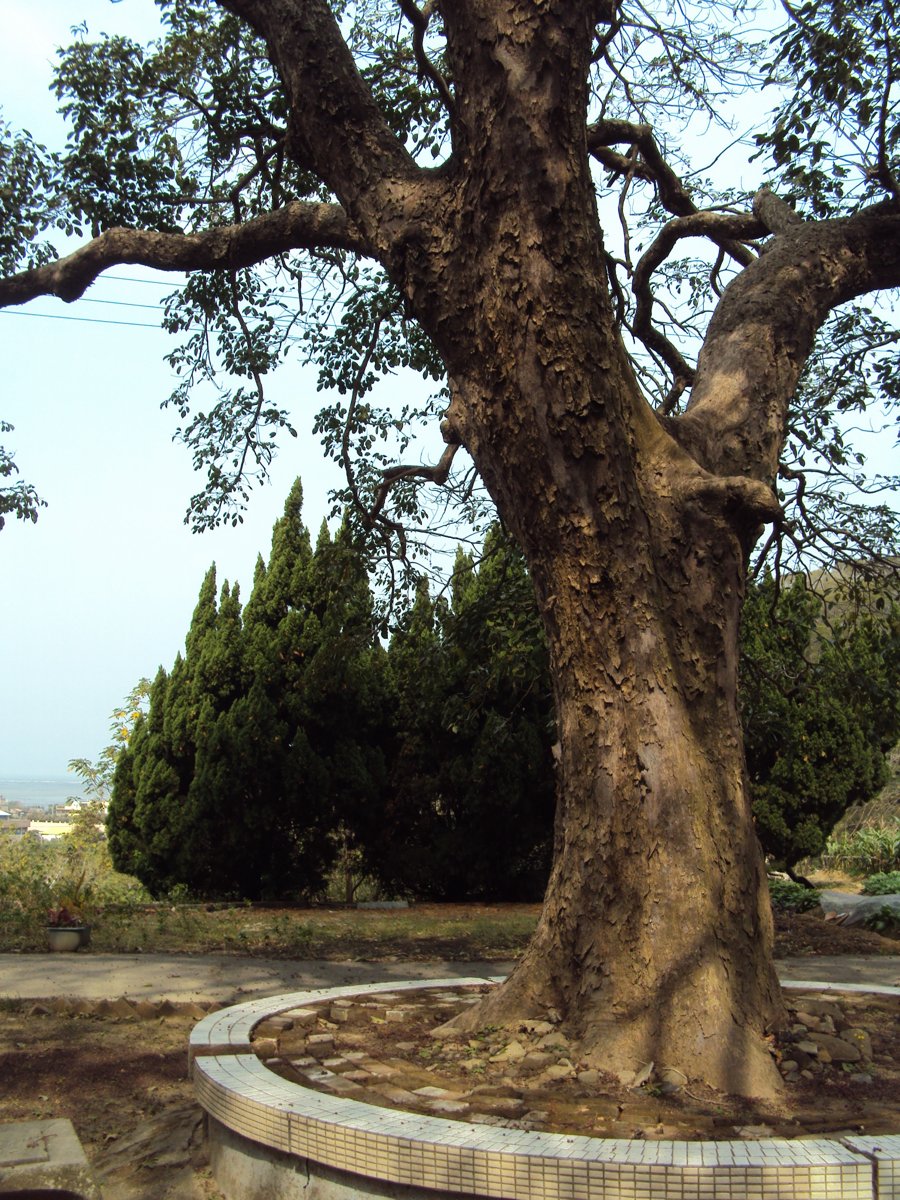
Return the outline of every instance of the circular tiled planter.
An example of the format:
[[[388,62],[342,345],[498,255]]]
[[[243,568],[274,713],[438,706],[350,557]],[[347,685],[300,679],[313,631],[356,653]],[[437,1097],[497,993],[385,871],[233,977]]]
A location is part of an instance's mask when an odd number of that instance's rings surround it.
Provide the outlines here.
[[[363,1196],[423,1200],[493,1197],[503,1200],[866,1200],[900,1200],[900,1136],[685,1142],[588,1138],[472,1124],[382,1108],[312,1090],[277,1076],[251,1051],[251,1031],[265,1019],[328,1000],[429,987],[447,988],[482,984],[486,980],[469,978],[333,988],[281,995],[220,1010],[197,1024],[190,1038],[192,1073],[198,1098],[209,1116],[211,1159],[218,1186],[232,1200],[349,1200]],[[878,989],[899,995],[900,989]]]

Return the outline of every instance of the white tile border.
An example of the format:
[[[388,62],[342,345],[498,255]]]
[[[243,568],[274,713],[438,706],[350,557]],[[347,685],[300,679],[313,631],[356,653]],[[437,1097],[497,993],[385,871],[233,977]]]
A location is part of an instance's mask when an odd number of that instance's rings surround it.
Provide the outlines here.
[[[241,1004],[208,1015],[195,1026],[190,1035],[191,1072],[200,1103],[219,1123],[255,1143],[388,1184],[516,1200],[744,1200],[900,1200],[900,1136],[688,1142],[591,1138],[478,1125],[379,1107],[315,1091],[275,1075],[251,1050],[252,1029],[267,1018],[334,999],[501,982],[502,976],[350,985],[284,994]],[[900,989],[800,981],[783,984],[792,990],[847,991],[900,995]]]

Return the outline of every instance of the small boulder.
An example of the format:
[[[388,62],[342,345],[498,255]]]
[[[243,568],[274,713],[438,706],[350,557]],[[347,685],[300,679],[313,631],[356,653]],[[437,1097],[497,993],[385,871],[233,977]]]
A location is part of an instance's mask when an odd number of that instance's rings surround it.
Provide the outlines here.
[[[814,1038],[820,1061],[830,1061],[838,1063],[855,1062],[862,1060],[862,1052],[859,1047],[843,1038],[821,1033],[817,1033]],[[823,1051],[828,1054],[828,1060],[824,1058]]]
[[[848,1027],[843,1030],[840,1036],[840,1040],[844,1041],[858,1048],[863,1059],[867,1061],[871,1061],[873,1056],[873,1050],[870,1035],[865,1029],[857,1027]]]
[[[556,1080],[572,1077],[575,1073],[573,1065],[567,1059],[546,1068],[542,1074],[542,1078],[548,1082],[552,1082]]]
[[[513,1032],[530,1034],[536,1036],[543,1036],[553,1031],[553,1026],[549,1021],[533,1020],[520,1020],[522,1021],[511,1022],[507,1027]]]
[[[552,1050],[557,1049],[563,1052],[569,1050],[569,1041],[564,1035],[558,1032],[551,1032],[540,1038],[537,1045],[542,1049]]]
[[[522,1062],[523,1066],[538,1069],[545,1067],[554,1061],[556,1056],[549,1051],[535,1050],[527,1053]]]
[[[279,1046],[277,1038],[267,1037],[253,1039],[251,1047],[254,1053],[261,1059],[266,1061],[276,1057],[279,1052]]]
[[[503,1062],[507,1061],[511,1062],[520,1061],[526,1057],[526,1051],[519,1041],[513,1041],[498,1053],[490,1056],[490,1062]]]
[[[819,1017],[829,1016],[835,1021],[843,1019],[843,1014],[839,1006],[834,1002],[811,996],[798,997],[798,1010]]]

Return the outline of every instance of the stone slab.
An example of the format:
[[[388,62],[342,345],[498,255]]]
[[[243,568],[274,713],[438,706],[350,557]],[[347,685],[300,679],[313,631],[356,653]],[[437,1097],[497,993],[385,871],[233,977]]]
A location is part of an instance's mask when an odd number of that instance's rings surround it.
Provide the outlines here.
[[[38,1132],[32,1132],[24,1123],[0,1126],[0,1170],[22,1165],[49,1161],[49,1150],[44,1137]],[[27,1123],[28,1127],[40,1123]]]
[[[70,1121],[57,1119],[6,1124],[0,1127],[0,1195],[40,1194],[67,1200],[102,1200],[102,1196],[80,1142]]]

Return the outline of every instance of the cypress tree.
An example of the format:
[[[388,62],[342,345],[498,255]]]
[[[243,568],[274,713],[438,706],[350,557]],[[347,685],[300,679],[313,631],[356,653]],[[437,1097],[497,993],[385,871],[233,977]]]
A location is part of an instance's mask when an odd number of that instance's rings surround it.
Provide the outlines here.
[[[323,796],[329,814],[333,855],[339,843],[344,851],[355,841],[353,833],[363,814],[379,810],[386,781],[386,743],[389,733],[385,654],[376,636],[373,601],[364,564],[347,526],[343,525],[333,540],[323,522],[308,574],[309,609],[299,641],[303,669],[298,688],[290,694],[298,727],[303,730],[309,751],[315,754],[328,781]]]
[[[226,583],[221,596],[225,614],[220,630],[220,609],[216,601],[216,572],[213,564],[204,577],[185,642],[185,656],[178,655],[170,676],[161,669],[151,691],[149,714],[136,728],[129,751],[117,772],[108,825],[112,859],[138,877],[156,895],[179,885],[195,888],[204,868],[204,844],[212,841],[207,827],[198,826],[197,804],[188,798],[195,773],[198,733],[214,720],[215,706],[211,690],[219,698],[227,693],[228,684],[223,643],[235,644],[235,621],[239,621],[239,602]]]
[[[236,876],[247,850],[238,833],[243,822],[246,769],[236,748],[229,743],[231,709],[246,688],[239,588],[224,582],[215,620],[207,629],[201,641],[187,647],[186,663],[190,678],[193,760],[180,819],[180,835],[176,849],[176,869],[179,881],[203,896],[225,895],[242,896]]]
[[[529,581],[521,559],[498,527],[487,535],[481,565],[476,569],[471,556],[458,552],[449,601],[434,603],[423,584],[411,610],[394,635],[389,654],[395,697],[397,729],[384,827],[386,831],[370,853],[381,874],[392,886],[439,899],[539,899],[549,868],[553,813],[552,720],[546,659]]]
[[[773,580],[750,589],[743,616],[741,701],[751,798],[758,835],[767,855],[794,876],[797,862],[820,854],[833,827],[849,807],[872,798],[886,778],[885,753],[900,732],[900,710],[890,680],[897,680],[898,648],[896,614],[884,619],[846,611],[826,638],[821,635],[823,615],[822,602],[798,581],[777,595]]]
[[[335,854],[334,829],[346,821],[346,812],[377,803],[384,780],[383,725],[386,707],[382,677],[384,655],[374,635],[372,599],[363,565],[346,529],[333,541],[324,527],[314,555],[301,517],[302,489],[297,480],[273,531],[269,563],[258,558],[250,600],[242,614],[238,589],[225,582],[217,605],[215,567],[205,576],[184,647],[169,676],[161,671],[151,697],[151,709],[120,769],[111,838],[123,863],[157,893],[182,884],[198,895],[251,898],[300,897],[320,890]]]
[[[164,669],[160,668],[151,688],[149,712],[137,722],[129,744],[120,757],[114,778],[113,793],[107,817],[107,834],[112,861],[117,870],[137,876],[153,894],[169,889],[173,881],[170,866],[173,839],[177,841],[180,818],[180,780],[172,763],[164,728],[164,718],[170,681]]]

